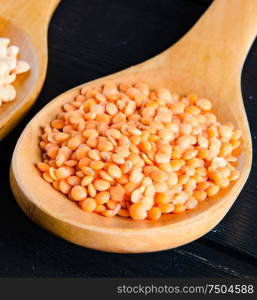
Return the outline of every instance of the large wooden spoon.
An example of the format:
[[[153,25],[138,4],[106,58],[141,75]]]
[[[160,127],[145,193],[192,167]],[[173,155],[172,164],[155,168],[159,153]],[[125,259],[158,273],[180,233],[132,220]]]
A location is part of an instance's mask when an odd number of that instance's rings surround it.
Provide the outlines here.
[[[15,86],[17,93],[16,99],[10,103],[6,103],[0,107],[0,140],[4,138],[9,131],[14,127],[32,105],[36,99],[42,87],[45,77],[47,66],[47,32],[50,19],[56,7],[60,0],[0,0],[0,37],[6,37],[10,38],[13,45],[17,45],[20,49],[20,58],[26,61],[30,64],[31,68],[30,72],[23,75],[19,75],[15,82]]]
[[[157,221],[136,221],[120,217],[107,218],[93,213],[84,213],[77,205],[55,190],[41,178],[39,173],[35,167],[35,163],[39,161],[41,153],[38,145],[40,132],[40,126],[45,125],[59,112],[62,104],[71,101],[82,86],[77,87],[64,93],[52,101],[37,114],[26,127],[17,144],[13,157],[11,171],[11,186],[18,203],[25,213],[34,221],[48,230],[74,243],[84,246],[105,251],[134,253],[156,251],[176,247],[196,239],[208,232],[223,218],[237,197],[247,179],[250,170],[252,157],[252,149],[250,133],[241,94],[240,81],[242,67],[249,48],[255,38],[257,30],[257,0],[216,0],[189,33],[188,33],[170,49],[148,61],[118,73],[87,83],[88,86],[98,86],[105,82],[132,82],[143,81],[153,87],[167,87],[179,93],[185,93],[195,92],[212,100],[218,117],[222,121],[230,121],[243,131],[242,152],[239,162],[239,167],[241,175],[238,181],[216,197],[201,204],[195,210],[178,215],[167,215],[162,217]]]

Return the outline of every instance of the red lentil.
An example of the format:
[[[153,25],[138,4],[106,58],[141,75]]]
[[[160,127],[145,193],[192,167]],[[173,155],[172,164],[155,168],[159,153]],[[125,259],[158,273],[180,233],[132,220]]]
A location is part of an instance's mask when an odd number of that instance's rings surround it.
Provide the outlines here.
[[[195,208],[198,203],[218,194],[220,190],[227,187],[240,176],[240,172],[235,168],[241,142],[241,132],[230,123],[220,124],[213,113],[211,101],[193,94],[181,97],[164,88],[152,90],[144,83],[129,84],[121,83],[120,85],[108,84],[98,88],[84,87],[76,97],[63,106],[63,110],[49,124],[44,127],[39,145],[43,153],[43,158],[36,165],[43,178],[59,191],[77,203],[86,212],[94,212],[107,217],[115,216],[130,217],[135,220],[157,220],[164,214],[172,213],[177,214]]]

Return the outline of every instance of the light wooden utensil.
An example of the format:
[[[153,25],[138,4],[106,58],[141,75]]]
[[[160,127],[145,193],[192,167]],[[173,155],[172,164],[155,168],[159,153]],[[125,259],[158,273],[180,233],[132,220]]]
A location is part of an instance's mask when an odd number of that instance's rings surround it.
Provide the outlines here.
[[[29,217],[38,224],[63,238],[76,244],[105,251],[127,253],[134,253],[156,251],[176,247],[194,240],[200,237],[217,225],[227,212],[237,197],[247,179],[250,170],[252,158],[252,147],[248,123],[241,94],[240,80],[243,63],[257,32],[257,0],[216,0],[193,28],[178,42],[172,47],[163,53],[143,63],[118,73],[87,83],[88,86],[98,86],[106,82],[126,82],[133,83],[139,81],[145,82],[152,87],[166,87],[181,94],[195,92],[212,100],[218,117],[222,121],[230,121],[243,131],[242,146],[242,153],[239,160],[240,178],[232,185],[217,196],[200,204],[196,209],[177,215],[169,215],[163,216],[157,221],[134,221],[130,219],[119,217],[108,218],[92,213],[85,213],[77,205],[55,190],[41,178],[35,166],[41,157],[39,146],[40,127],[52,120],[63,104],[71,101],[83,85],[70,90],[59,96],[42,109],[28,124],[17,143],[13,157],[11,171],[11,184],[13,192],[20,206]]]
[[[4,138],[14,126],[18,123],[35,101],[42,87],[45,77],[47,66],[47,32],[50,19],[56,7],[60,0],[0,0],[0,37],[7,37],[11,39],[11,44],[18,46],[20,49],[20,58],[26,61],[30,64],[31,68],[30,72],[17,76],[14,86],[17,92],[17,98],[12,102],[3,104],[0,108],[0,140]]]

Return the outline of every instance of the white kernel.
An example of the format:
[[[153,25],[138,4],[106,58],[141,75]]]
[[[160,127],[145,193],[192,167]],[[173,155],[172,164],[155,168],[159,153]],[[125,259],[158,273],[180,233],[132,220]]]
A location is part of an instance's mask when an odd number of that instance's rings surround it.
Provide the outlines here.
[[[16,91],[14,87],[12,85],[8,84],[2,84],[4,85],[0,85],[0,100],[3,102],[8,102],[13,100],[14,98],[15,100],[16,95]]]
[[[16,75],[17,74],[20,74],[28,71],[30,68],[29,64],[26,62],[21,60],[20,59],[17,63],[15,70]]]

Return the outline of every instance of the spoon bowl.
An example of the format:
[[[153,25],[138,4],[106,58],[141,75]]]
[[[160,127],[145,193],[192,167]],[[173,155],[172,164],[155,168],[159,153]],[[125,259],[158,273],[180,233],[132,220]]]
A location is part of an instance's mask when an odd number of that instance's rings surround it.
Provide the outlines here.
[[[35,5],[35,1],[29,0],[25,2],[24,0],[14,1],[4,1],[0,0],[0,37],[9,37],[12,45],[17,45],[20,49],[19,59],[25,60],[30,66],[30,71],[24,74],[18,75],[13,85],[16,89],[17,95],[15,99],[8,103],[4,103],[0,108],[0,140],[4,138],[9,132],[20,120],[35,101],[42,87],[46,73],[47,63],[47,29],[50,18],[56,6],[59,1],[55,0],[45,1],[37,1],[38,6]],[[42,13],[38,14],[39,10]]]
[[[230,41],[239,45],[239,40],[232,39],[234,31],[238,29],[232,23],[234,16],[242,15],[244,21],[249,12],[257,14],[257,1],[253,1],[249,8],[250,2],[241,0],[216,0],[200,20],[187,35],[172,47],[163,53],[143,63],[112,75],[101,78],[85,84],[94,87],[110,82],[115,84],[123,82],[132,83],[144,81],[152,88],[165,87],[179,94],[186,94],[194,92],[211,100],[218,118],[221,122],[231,122],[243,131],[242,144],[242,149],[238,165],[241,175],[238,180],[216,196],[200,204],[193,210],[176,215],[172,214],[163,216],[157,221],[144,220],[138,221],[117,216],[109,218],[92,213],[85,213],[77,205],[55,190],[41,178],[39,171],[35,168],[35,164],[41,159],[41,151],[39,147],[40,128],[50,122],[61,109],[62,105],[72,100],[84,85],[79,86],[64,93],[56,98],[47,105],[32,119],[23,132],[16,146],[13,156],[11,170],[11,186],[17,202],[26,214],[39,225],[69,241],[82,246],[105,251],[124,253],[136,253],[157,251],[176,247],[197,239],[217,225],[227,212],[237,197],[246,181],[251,167],[252,151],[251,141],[248,124],[243,105],[240,86],[240,78],[243,61],[256,34],[256,20],[249,24],[243,22],[244,34],[244,39],[238,52],[231,51],[231,46],[215,44],[215,48],[210,48],[211,41],[206,39],[206,24],[213,35],[229,37],[232,33]],[[221,15],[225,11],[227,16]]]

